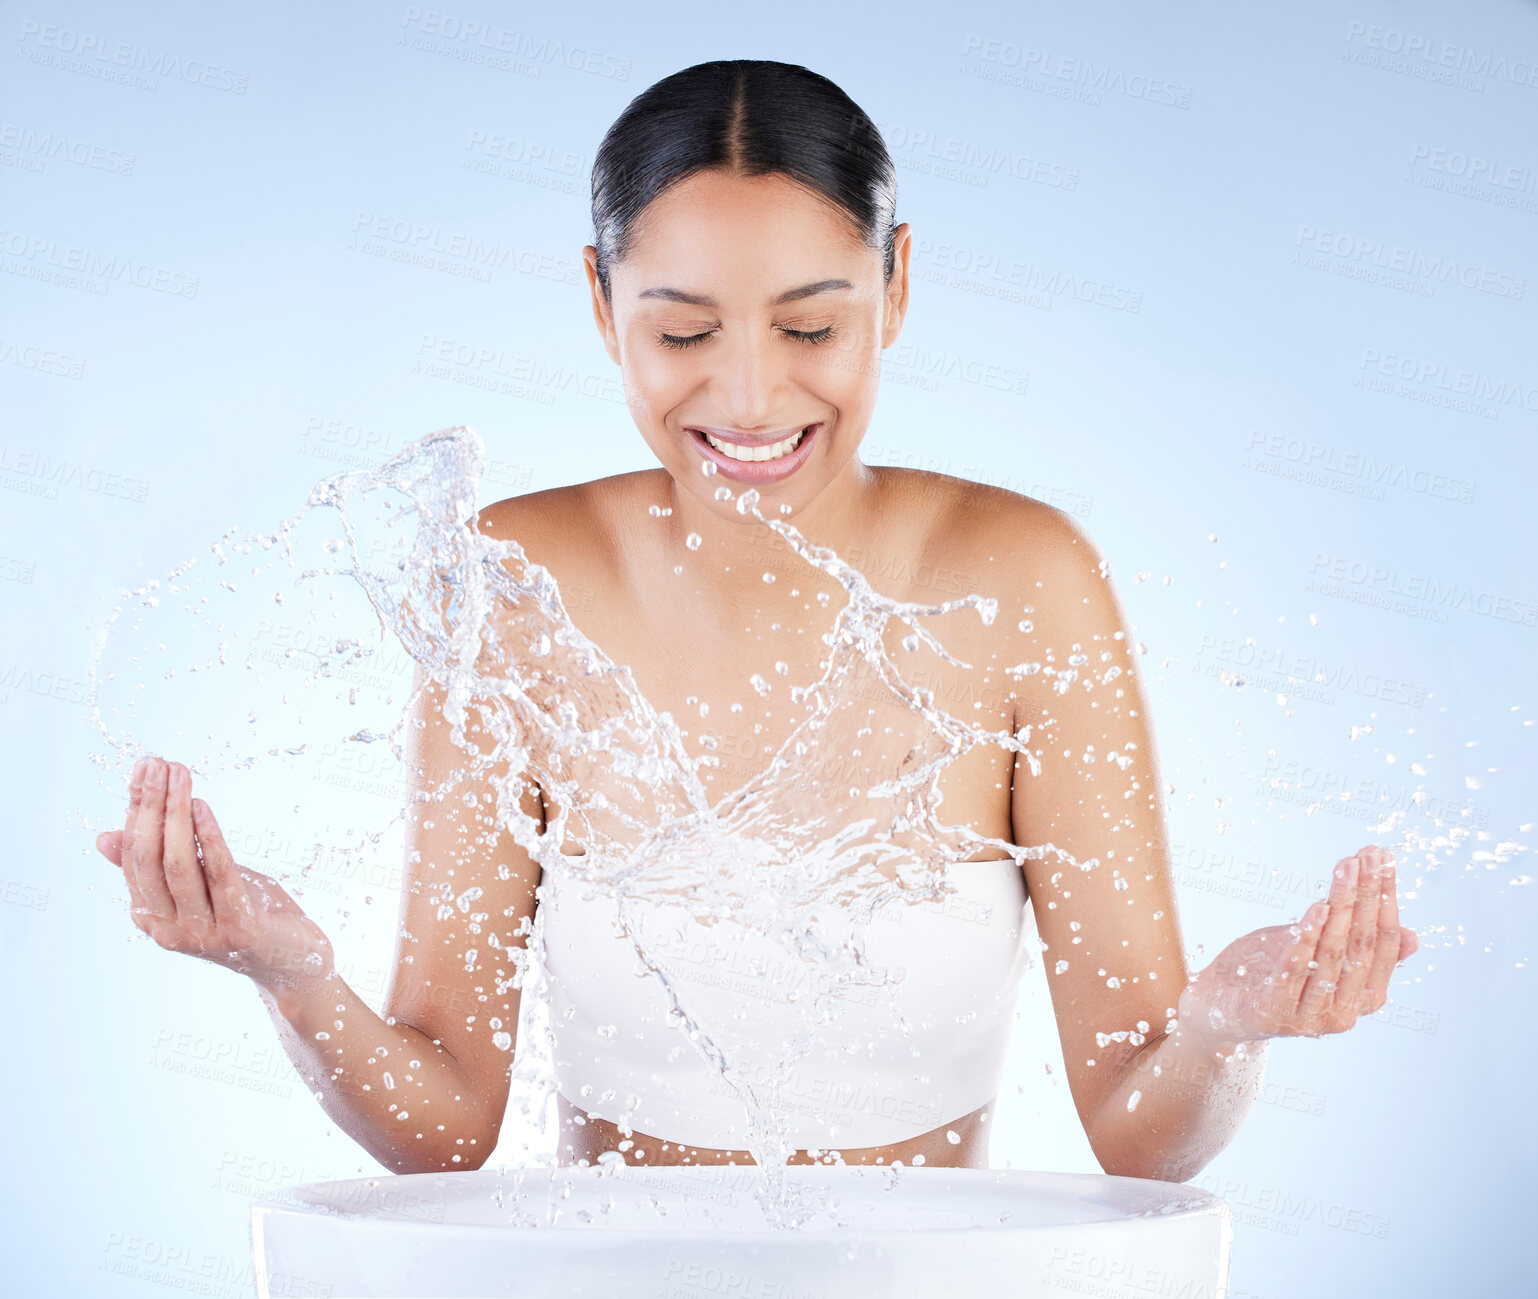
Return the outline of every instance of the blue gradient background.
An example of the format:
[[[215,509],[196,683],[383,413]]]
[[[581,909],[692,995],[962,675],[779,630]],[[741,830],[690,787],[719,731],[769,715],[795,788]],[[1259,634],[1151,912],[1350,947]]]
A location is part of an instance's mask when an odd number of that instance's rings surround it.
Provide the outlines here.
[[[1474,858],[1534,822],[1533,623],[1401,595],[1382,608],[1359,597],[1433,581],[1534,608],[1538,227],[1538,6],[1530,2],[1151,6],[1134,3],[850,7],[599,4],[575,16],[480,0],[472,6],[6,4],[0,22],[0,609],[0,699],[9,823],[0,923],[9,1012],[4,1288],[11,1293],[159,1295],[201,1275],[215,1294],[248,1293],[246,1199],[292,1182],[379,1171],[295,1082],[257,999],[239,980],[136,941],[120,879],[90,848],[122,800],[93,765],[80,690],[112,591],[164,572],[230,527],[271,527],[327,472],[372,462],[436,428],[474,424],[497,467],[484,500],[649,464],[592,323],[580,269],[592,151],[623,105],[656,79],[706,58],[763,57],[803,63],[835,79],[881,126],[900,168],[899,212],[918,240],[910,317],[887,362],[866,458],[996,481],[1068,508],[1103,550],[1141,641],[1169,798],[1184,935],[1196,966],[1244,931],[1299,915],[1338,858],[1375,839],[1361,800],[1309,802],[1310,772],[1400,798],[1420,786],[1485,828],[1421,882],[1402,852],[1406,920],[1423,936],[1384,1013],[1340,1037],[1273,1043],[1265,1103],[1195,1183],[1227,1195],[1237,1214],[1231,1296],[1515,1294],[1530,1289],[1533,890],[1510,881],[1531,867]],[[1070,1102],[1041,968],[1028,975],[992,1148],[999,1166],[1098,1172]],[[512,267],[475,278],[464,256],[422,266],[383,255],[411,244],[367,235],[376,219],[517,248]],[[395,899],[378,899],[337,941],[379,1006]],[[1183,104],[1013,67],[1023,49],[1172,84]],[[82,38],[216,68],[210,84],[141,69],[137,86],[103,78],[112,60],[64,52]],[[477,43],[428,32],[430,12],[517,34],[536,52],[507,68],[467,59]],[[48,281],[71,246],[150,267],[162,288],[104,277]],[[1309,692],[1241,662],[1256,650],[1350,678]],[[1370,278],[1398,249],[1472,268],[1473,288],[1424,270]],[[1457,371],[1473,371],[1501,394],[1472,409],[1440,402]],[[1388,52],[1412,36],[1471,61],[1463,72]],[[181,1073],[202,1044],[241,1063],[214,1079]],[[1351,456],[1393,463],[1407,475],[1385,485],[1341,467]],[[1014,262],[1037,280],[1033,300],[999,297]],[[1334,563],[1396,577],[1310,586]],[[545,47],[595,51],[587,70],[541,59]],[[1496,181],[1457,186],[1469,158],[1490,160]],[[1023,394],[998,388],[991,366],[1028,376]],[[487,359],[424,367],[443,346]]]

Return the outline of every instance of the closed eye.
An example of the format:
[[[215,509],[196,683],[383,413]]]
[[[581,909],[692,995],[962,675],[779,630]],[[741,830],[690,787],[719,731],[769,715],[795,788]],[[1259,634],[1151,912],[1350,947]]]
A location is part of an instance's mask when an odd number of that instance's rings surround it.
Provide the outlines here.
[[[783,333],[795,340],[815,345],[825,342],[835,335],[835,328],[830,325],[814,331],[800,331],[782,328]],[[659,340],[664,346],[672,348],[686,348],[698,345],[713,334],[716,330],[709,330],[692,336],[677,336],[664,333],[659,334]]]

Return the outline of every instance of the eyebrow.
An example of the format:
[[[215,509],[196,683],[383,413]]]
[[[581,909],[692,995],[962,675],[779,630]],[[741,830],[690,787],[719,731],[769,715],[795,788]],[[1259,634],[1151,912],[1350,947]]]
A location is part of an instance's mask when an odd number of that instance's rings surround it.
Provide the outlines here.
[[[785,291],[771,301],[771,305],[778,305],[827,292],[853,288],[852,282],[835,278],[822,280]],[[674,302],[714,308],[718,305],[711,297],[666,287],[654,287],[642,291],[638,296],[642,298],[659,298]]]

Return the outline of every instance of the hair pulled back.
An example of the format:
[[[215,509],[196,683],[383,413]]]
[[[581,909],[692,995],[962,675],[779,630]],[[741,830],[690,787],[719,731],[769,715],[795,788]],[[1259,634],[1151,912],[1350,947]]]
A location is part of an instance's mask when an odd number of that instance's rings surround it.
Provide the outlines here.
[[[627,255],[642,213],[663,192],[692,175],[711,168],[724,168],[749,176],[783,173],[845,213],[866,244],[883,252],[885,278],[893,275],[896,192],[895,167],[875,124],[834,82],[800,65],[764,60],[720,60],[697,64],[660,80],[633,99],[606,133],[597,152],[592,174],[592,209],[598,278],[606,300],[610,297],[609,269]]]

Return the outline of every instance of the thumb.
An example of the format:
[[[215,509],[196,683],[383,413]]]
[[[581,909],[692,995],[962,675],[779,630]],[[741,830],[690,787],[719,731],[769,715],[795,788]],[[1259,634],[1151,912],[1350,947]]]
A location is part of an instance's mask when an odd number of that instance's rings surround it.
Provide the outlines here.
[[[121,867],[122,843],[123,831],[116,830],[98,834],[96,841],[96,849],[114,865]]]

